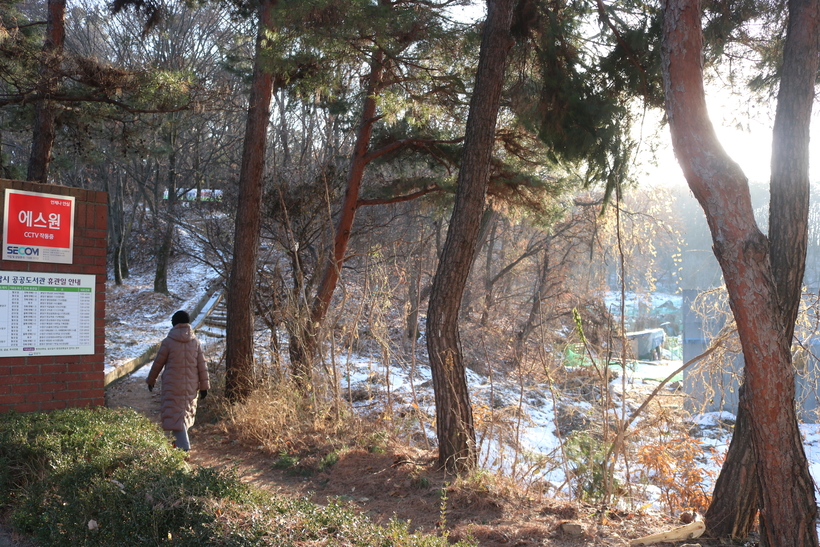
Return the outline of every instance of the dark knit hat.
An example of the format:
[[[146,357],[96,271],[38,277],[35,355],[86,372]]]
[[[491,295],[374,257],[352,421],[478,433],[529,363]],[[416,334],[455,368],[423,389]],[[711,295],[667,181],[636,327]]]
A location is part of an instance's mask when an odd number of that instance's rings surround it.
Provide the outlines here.
[[[190,323],[190,319],[189,315],[186,311],[180,310],[173,314],[172,319],[172,326],[176,326],[178,324],[185,324]]]

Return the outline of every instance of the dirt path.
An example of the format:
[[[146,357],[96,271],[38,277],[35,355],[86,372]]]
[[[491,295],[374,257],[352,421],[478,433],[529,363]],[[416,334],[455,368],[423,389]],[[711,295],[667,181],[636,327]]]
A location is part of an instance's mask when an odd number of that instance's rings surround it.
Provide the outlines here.
[[[106,388],[105,399],[107,408],[131,408],[144,415],[156,423],[160,424],[160,393],[161,379],[152,393],[148,391],[144,376],[134,374],[111,384]],[[145,369],[138,371],[145,373]]]
[[[244,445],[212,424],[197,424],[190,432],[192,448],[189,459],[192,465],[234,469],[242,480],[284,495],[308,497],[316,503],[325,504],[333,498],[347,502],[382,524],[395,517],[410,522],[411,529],[436,534],[444,521],[454,539],[475,538],[481,547],[496,547],[548,545],[558,547],[589,545],[626,545],[629,539],[681,525],[673,520],[653,515],[642,515],[619,511],[601,511],[595,507],[532,497],[512,489],[505,489],[503,494],[486,491],[450,490],[443,511],[441,491],[448,478],[433,469],[432,454],[410,449],[392,453],[374,454],[361,449],[344,450],[337,462],[325,472],[300,474],[290,470],[281,470],[273,467],[277,457]],[[159,390],[147,391],[144,371],[108,386],[105,403],[111,408],[131,407],[159,424]],[[575,536],[562,526],[565,521],[581,525],[582,534]]]

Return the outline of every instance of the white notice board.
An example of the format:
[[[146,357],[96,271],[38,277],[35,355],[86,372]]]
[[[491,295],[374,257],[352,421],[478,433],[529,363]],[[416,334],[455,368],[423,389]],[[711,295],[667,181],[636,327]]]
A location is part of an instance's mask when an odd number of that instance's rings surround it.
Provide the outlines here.
[[[83,355],[94,354],[94,320],[96,275],[0,271],[0,357],[47,355]]]

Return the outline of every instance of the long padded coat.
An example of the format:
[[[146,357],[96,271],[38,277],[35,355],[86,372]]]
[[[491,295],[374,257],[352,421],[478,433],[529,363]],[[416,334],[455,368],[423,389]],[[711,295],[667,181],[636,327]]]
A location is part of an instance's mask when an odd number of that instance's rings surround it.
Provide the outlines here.
[[[166,338],[162,342],[147,379],[148,385],[154,385],[159,374],[164,369],[162,376],[161,410],[162,426],[164,430],[177,431],[190,428],[194,422],[197,405],[197,397],[199,390],[209,390],[209,377],[200,343],[196,338],[189,323],[180,323],[173,327]]]

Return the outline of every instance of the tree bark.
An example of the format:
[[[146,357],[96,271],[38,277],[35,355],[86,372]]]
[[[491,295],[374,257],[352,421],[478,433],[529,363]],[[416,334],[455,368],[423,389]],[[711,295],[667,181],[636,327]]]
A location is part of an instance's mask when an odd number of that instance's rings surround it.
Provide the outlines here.
[[[666,106],[674,149],[690,188],[704,210],[714,243],[714,251],[723,272],[745,359],[745,389],[760,488],[761,541],[770,546],[817,546],[816,509],[813,484],[798,428],[794,404],[794,370],[791,363],[790,340],[783,336],[786,332],[769,257],[768,241],[755,224],[747,182],[739,166],[730,159],[719,144],[707,114],[701,66],[702,38],[698,0],[664,0],[663,71]]]
[[[169,150],[169,163],[167,191],[168,195],[165,205],[165,224],[160,243],[157,249],[154,285],[154,292],[165,294],[169,294],[167,279],[167,275],[171,252],[173,248],[173,238],[176,222],[177,187],[176,182],[176,128],[172,126],[168,134]]]
[[[807,247],[809,196],[809,129],[820,46],[818,39],[818,3],[814,0],[792,0],[789,5],[789,21],[773,136],[769,224],[770,259],[784,326],[783,335],[790,345],[800,303]],[[726,460],[716,483],[713,499],[705,518],[709,532],[716,537],[746,538],[757,514],[759,486],[756,476],[749,472],[749,467],[755,460],[745,392],[741,387],[737,421]]]
[[[739,404],[737,417],[727,455],[716,482],[711,502],[704,517],[708,534],[713,537],[740,540],[747,538],[757,516],[760,487],[756,473],[756,462],[752,437],[752,432],[745,391],[745,387],[741,385],[739,395]]]
[[[105,182],[105,187],[108,194],[108,227],[109,237],[112,243],[113,248],[112,255],[112,263],[115,283],[118,287],[123,284],[122,267],[123,235],[125,231],[124,198],[124,191],[121,171],[120,173],[119,169],[113,177],[113,186],[111,183],[112,176],[110,171],[106,171]]]
[[[120,270],[122,278],[130,278],[129,253],[130,246],[129,248],[130,235],[133,229],[134,224],[137,214],[137,212],[140,202],[135,198],[132,203],[132,207],[127,219],[124,224],[123,231],[121,238],[120,265]],[[123,182],[123,191],[125,187],[125,182]],[[144,211],[144,207],[139,209]]]
[[[493,265],[495,262],[495,248],[497,228],[497,223],[493,222],[487,238],[486,258],[484,266],[484,300],[482,312],[479,323],[482,327],[486,326],[489,319],[489,315],[493,305]]]
[[[491,229],[495,227],[498,214],[491,206],[486,206],[482,214],[475,246],[476,251],[473,255],[472,262],[468,270],[468,274],[472,271],[475,264],[481,251],[487,242]],[[472,311],[474,297],[470,287],[465,284],[465,288],[460,309],[460,310],[466,320]]]
[[[408,268],[407,272],[408,284],[408,288],[406,322],[406,340],[409,346],[418,339],[420,333],[419,326],[419,310],[421,299],[420,288],[420,281],[422,273],[425,250],[425,241],[427,237],[425,233],[424,226],[413,217],[409,217],[409,223],[408,228],[411,230],[415,228],[418,234],[418,240],[413,246],[408,259]]]
[[[234,247],[228,286],[226,342],[226,394],[231,401],[242,401],[252,392],[254,380],[254,352],[253,335],[254,329],[253,300],[259,244],[263,183],[267,138],[274,78],[271,70],[264,61],[264,31],[272,26],[271,11],[277,0],[263,0],[259,8],[259,24],[255,48],[254,68],[240,170],[237,212],[235,223]]]
[[[458,315],[465,285],[476,250],[476,245],[488,184],[490,162],[508,51],[513,45],[510,29],[516,0],[488,0],[488,14],[484,26],[477,74],[465,131],[465,143],[454,208],[432,289],[427,320],[427,342],[435,394],[437,434],[439,449],[438,464],[446,469],[458,472],[473,469],[477,461],[474,427],[458,331]]]
[[[56,91],[59,80],[59,71],[61,63],[65,38],[65,0],[48,0],[48,10],[46,35],[43,47],[40,71],[40,79],[38,91],[40,97],[36,105],[31,148],[28,167],[27,180],[43,183],[47,182],[49,165],[52,158],[52,152],[55,135],[55,118],[54,105],[50,98]]]
[[[800,304],[807,249],[810,183],[809,174],[809,135],[820,44],[820,4],[815,0],[789,0],[789,20],[773,135],[773,145],[771,166],[769,235],[772,270],[784,323],[787,340],[791,342]]]

